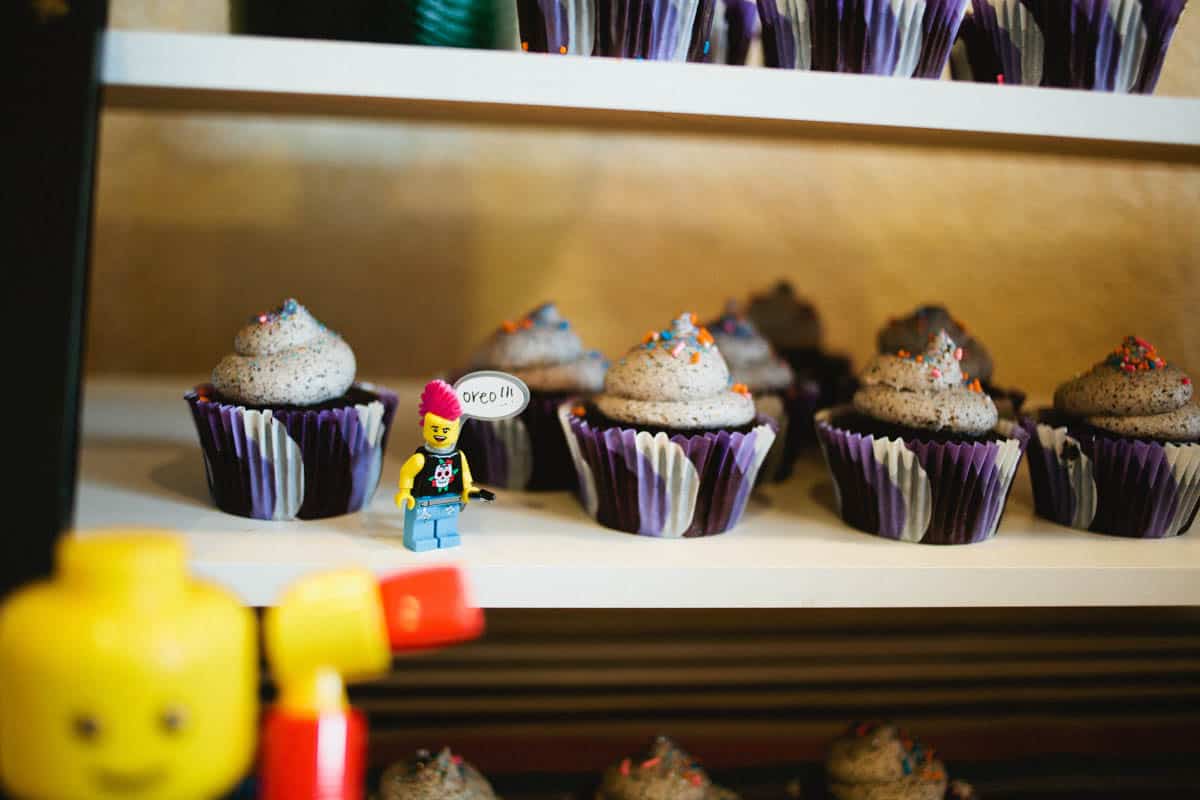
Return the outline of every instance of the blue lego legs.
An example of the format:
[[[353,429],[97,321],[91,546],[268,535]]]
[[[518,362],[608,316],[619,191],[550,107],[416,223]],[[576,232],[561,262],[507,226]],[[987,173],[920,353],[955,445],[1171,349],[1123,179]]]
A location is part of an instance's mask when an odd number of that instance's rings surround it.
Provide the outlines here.
[[[404,524],[403,543],[408,549],[419,552],[435,549],[442,549],[459,546],[460,540],[457,529],[457,518],[462,505],[454,502],[435,504],[430,502],[433,498],[417,498],[415,509],[404,509]]]

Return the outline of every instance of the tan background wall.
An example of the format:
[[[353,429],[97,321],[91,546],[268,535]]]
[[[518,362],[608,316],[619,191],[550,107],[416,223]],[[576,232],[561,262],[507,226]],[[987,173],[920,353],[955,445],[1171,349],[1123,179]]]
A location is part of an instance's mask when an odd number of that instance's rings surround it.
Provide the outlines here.
[[[831,346],[864,358],[882,319],[922,301],[942,299],[991,346],[1001,379],[1041,393],[1134,330],[1156,342],[1167,357],[1200,371],[1200,167],[871,145],[466,128],[396,123],[108,112],[103,121],[88,358],[88,371],[204,374],[230,346],[234,330],[249,314],[294,294],[352,342],[364,375],[425,375],[465,356],[475,339],[544,298],[556,299],[590,345],[615,354],[680,309],[715,312],[726,296],[742,296],[787,275],[819,302]],[[115,26],[223,30],[225,3],[115,1]],[[1164,69],[1159,94],[1200,95],[1200,16],[1186,13]]]

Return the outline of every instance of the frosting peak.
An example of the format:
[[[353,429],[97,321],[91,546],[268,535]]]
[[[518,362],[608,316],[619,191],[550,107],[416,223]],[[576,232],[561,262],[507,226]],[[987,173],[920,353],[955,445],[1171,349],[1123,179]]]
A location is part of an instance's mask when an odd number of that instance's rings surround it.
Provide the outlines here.
[[[444,747],[436,756],[425,750],[419,750],[413,758],[393,765],[384,772],[380,784],[380,795],[383,800],[494,800],[495,796],[489,783],[475,768]]]
[[[724,314],[707,324],[716,343],[727,363],[735,382],[746,384],[754,392],[782,391],[794,384],[795,376],[791,367],[777,356],[770,344],[760,333],[757,327],[750,319],[739,313],[736,301],[727,302]]]
[[[796,294],[789,281],[781,280],[769,291],[752,297],[747,308],[747,315],[775,348],[782,350],[794,350],[816,349],[820,347],[822,335],[820,321],[814,306]]]
[[[547,391],[593,393],[601,388],[607,363],[599,352],[585,352],[580,339],[554,303],[547,302],[540,305],[518,320],[507,320],[492,334],[471,360],[472,368],[502,370],[516,375],[534,390]]]
[[[307,309],[293,298],[288,298],[278,308],[255,315],[234,337],[234,352],[224,357],[213,370],[212,383],[217,393],[226,399],[250,405],[314,405],[343,396],[355,380],[356,364],[353,352],[341,337],[318,321]]]
[[[736,795],[712,784],[704,769],[687,753],[666,737],[660,736],[655,739],[646,753],[636,759],[626,758],[605,772],[603,784],[596,796],[602,800],[715,800],[736,800]]]
[[[906,317],[891,319],[878,334],[878,352],[883,353],[893,353],[902,349],[918,352],[924,348],[928,339],[939,331],[944,331],[963,349],[962,370],[972,378],[977,377],[984,381],[990,380],[993,370],[992,359],[986,348],[966,330],[966,326],[941,305],[929,304],[918,307]]]

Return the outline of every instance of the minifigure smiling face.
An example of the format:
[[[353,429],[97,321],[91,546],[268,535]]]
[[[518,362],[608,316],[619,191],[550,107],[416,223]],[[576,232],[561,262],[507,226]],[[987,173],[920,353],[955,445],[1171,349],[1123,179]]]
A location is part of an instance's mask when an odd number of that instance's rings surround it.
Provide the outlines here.
[[[430,412],[425,412],[422,430],[425,443],[431,448],[440,450],[453,447],[457,444],[461,425],[460,420],[450,420]]]
[[[418,413],[424,441],[427,447],[436,450],[445,450],[456,446],[461,428],[462,407],[453,387],[441,380],[433,380],[426,385],[421,395]]]

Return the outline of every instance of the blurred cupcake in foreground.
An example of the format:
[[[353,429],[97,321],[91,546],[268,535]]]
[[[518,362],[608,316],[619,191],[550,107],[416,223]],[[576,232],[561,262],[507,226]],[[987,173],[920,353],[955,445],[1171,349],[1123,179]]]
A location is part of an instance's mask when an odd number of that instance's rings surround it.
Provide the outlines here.
[[[234,352],[224,357],[213,370],[211,382],[199,385],[185,395],[199,436],[210,493],[219,509],[240,516],[272,520],[324,518],[360,510],[370,501],[379,482],[387,436],[398,400],[393,392],[367,383],[355,383],[356,361],[352,350],[340,336],[320,323],[296,299],[288,299],[277,309],[255,315],[234,337]]]
[[[983,389],[993,400],[1001,417],[1016,418],[1026,394],[1017,390],[997,388],[991,381],[994,369],[992,358],[985,346],[966,330],[966,326],[940,305],[927,305],[919,307],[906,317],[891,319],[879,332],[877,337],[878,353],[891,354],[903,350],[914,353],[921,352],[936,333],[942,330],[962,348],[963,354],[960,364],[964,380],[969,381],[978,378]]]
[[[444,747],[436,756],[425,750],[418,751],[413,758],[394,764],[386,769],[381,777],[379,794],[380,800],[495,800],[496,795],[486,778],[471,765]]]
[[[498,370],[515,375],[527,384],[532,394],[528,407],[517,417],[501,421],[467,420],[461,432],[460,447],[471,455],[473,478],[479,482],[514,490],[560,490],[572,488],[576,482],[572,462],[557,414],[557,407],[569,397],[587,397],[602,389],[608,363],[599,352],[584,350],[581,340],[553,303],[543,303],[520,320],[504,322],[472,357],[470,370]]]
[[[704,61],[711,48],[710,37],[716,0],[516,0],[522,49],[530,52],[670,61]]]
[[[771,290],[751,297],[746,309],[746,315],[769,342],[777,353],[791,365],[799,381],[815,381],[820,388],[819,408],[848,401],[856,388],[849,359],[844,356],[825,352],[822,348],[822,328],[817,311],[811,303],[797,295],[790,282],[780,281]]]
[[[962,26],[959,45],[963,51],[951,60],[953,78],[959,80],[1130,93],[1152,93],[1159,78],[1167,50],[1187,0],[1098,0],[1094,2],[1065,2],[1061,0],[972,0],[972,12]]]
[[[789,476],[800,449],[806,444],[815,442],[812,420],[820,395],[820,386],[814,381],[798,382],[790,365],[776,354],[769,343],[748,318],[737,312],[736,303],[731,301],[722,315],[707,324],[717,346],[727,363],[734,383],[745,385],[753,395],[757,411],[779,423],[775,441],[762,468],[762,480],[783,480]]]
[[[695,326],[695,315],[683,314],[666,329],[651,332],[608,371],[603,392],[586,402],[567,402],[559,408],[560,419],[577,469],[581,501],[586,511],[603,525],[628,532],[659,537],[692,537],[722,533],[738,523],[767,453],[776,438],[774,421],[756,412],[753,398],[745,386],[733,384],[728,368],[709,331]]]
[[[659,736],[652,742],[648,751],[637,758],[626,758],[605,771],[602,784],[595,796],[597,800],[737,800],[737,794],[713,784],[706,773],[693,758],[667,737]]]
[[[840,515],[848,524],[881,537],[930,544],[962,544],[984,541],[996,533],[1028,435],[1017,424],[999,419],[994,403],[983,391],[977,378],[965,383],[960,365],[964,352],[941,330],[921,352],[879,355],[865,371],[851,405],[822,410],[816,414],[817,433],[834,482]]]
[[[798,0],[758,0],[765,63],[768,67],[937,79],[945,66],[969,0],[896,0],[874,3],[815,3]]]
[[[1038,515],[1071,527],[1135,538],[1159,538],[1180,535],[1189,529],[1200,506],[1200,408],[1194,400],[1192,379],[1179,368],[1166,362],[1149,342],[1131,335],[1091,369],[1057,387],[1053,406],[1022,422],[1030,434],[1030,472]]]
[[[835,800],[945,800],[949,787],[945,767],[935,756],[933,750],[893,725],[884,723],[864,723],[855,725],[832,743],[826,764],[827,789]]]

